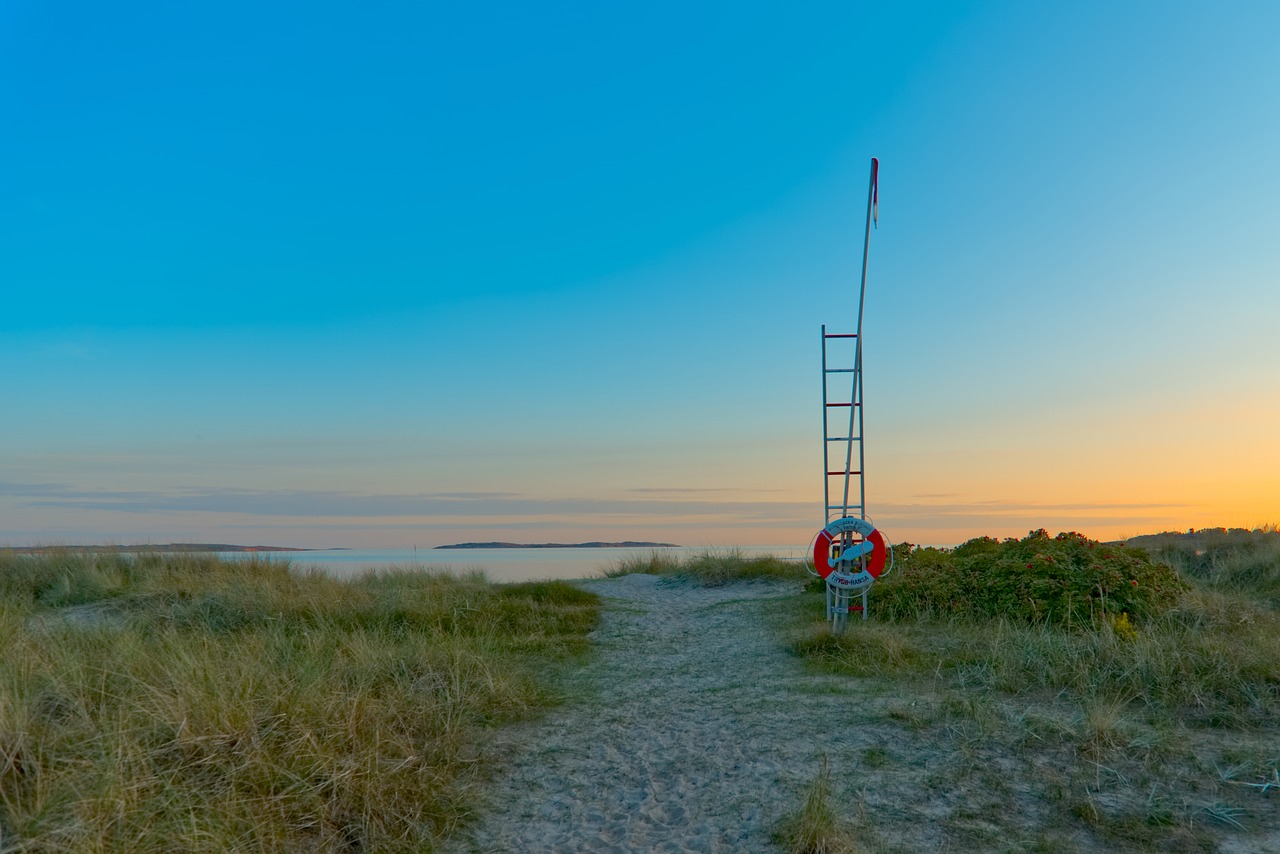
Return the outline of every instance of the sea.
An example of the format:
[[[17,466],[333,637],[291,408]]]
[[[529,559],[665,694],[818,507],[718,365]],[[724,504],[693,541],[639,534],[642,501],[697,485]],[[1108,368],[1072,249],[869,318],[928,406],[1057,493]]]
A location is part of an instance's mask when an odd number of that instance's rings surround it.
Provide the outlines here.
[[[587,578],[601,576],[623,557],[645,557],[655,552],[686,557],[709,553],[740,553],[747,556],[773,555],[786,559],[804,559],[807,549],[803,543],[777,546],[632,548],[581,548],[413,549],[345,549],[280,552],[219,552],[219,556],[230,560],[252,558],[286,562],[297,571],[316,569],[337,577],[351,577],[368,571],[392,568],[460,572],[480,570],[492,581],[499,582]]]

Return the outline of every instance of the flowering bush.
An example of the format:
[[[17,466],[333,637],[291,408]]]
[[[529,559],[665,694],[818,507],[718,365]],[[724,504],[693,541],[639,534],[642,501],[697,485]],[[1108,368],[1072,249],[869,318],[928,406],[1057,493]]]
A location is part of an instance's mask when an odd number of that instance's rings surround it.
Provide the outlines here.
[[[915,547],[908,543],[894,547],[897,564],[894,574],[872,586],[871,613],[898,619],[913,618],[921,614],[1008,618],[1061,625],[1095,625],[1125,613],[1138,622],[1174,608],[1187,585],[1170,566],[1153,562],[1144,550],[1098,542],[1073,532],[1050,537],[1042,528],[1021,539],[975,538],[951,550]]]

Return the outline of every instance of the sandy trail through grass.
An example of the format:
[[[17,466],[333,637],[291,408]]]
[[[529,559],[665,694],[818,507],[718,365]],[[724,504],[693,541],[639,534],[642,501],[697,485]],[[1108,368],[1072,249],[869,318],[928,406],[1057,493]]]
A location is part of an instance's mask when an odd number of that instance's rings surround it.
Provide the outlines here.
[[[508,763],[482,819],[459,850],[488,851],[644,851],[695,852],[771,850],[770,831],[782,815],[795,807],[821,764],[823,734],[847,711],[851,698],[841,692],[850,682],[806,674],[761,618],[761,600],[797,593],[797,583],[760,581],[707,588],[679,578],[637,574],[582,583],[607,599],[603,619],[595,637],[599,649],[590,663],[571,678],[569,701],[540,722],[511,730]],[[844,740],[845,754],[867,735],[854,732]]]
[[[580,582],[606,601],[590,659],[567,673],[566,702],[538,722],[498,731],[497,754],[504,763],[477,818],[451,851],[778,851],[772,835],[809,798],[802,822],[789,825],[788,844],[825,851],[809,834],[819,828],[848,852],[1207,852],[1280,854],[1276,798],[1275,655],[1280,627],[1263,591],[1274,589],[1268,555],[1211,566],[1208,580],[1226,593],[1164,577],[1178,595],[1125,632],[1119,619],[1067,628],[1029,621],[1014,607],[939,620],[927,614],[955,605],[947,585],[927,572],[947,555],[904,550],[918,563],[877,589],[870,623],[855,622],[839,640],[822,624],[822,594],[799,594],[801,578],[744,580],[786,570],[709,558],[688,564],[650,560],[663,575],[638,574]],[[1161,571],[1142,556],[1064,534],[1052,539],[1039,530],[1024,540],[975,540],[960,549],[985,552],[1032,551],[1016,560],[986,560],[994,582],[971,587],[1001,596],[1029,560],[1081,556],[1107,564],[1090,568],[1132,579],[1138,591],[1162,596]],[[919,599],[892,620],[895,596]]]

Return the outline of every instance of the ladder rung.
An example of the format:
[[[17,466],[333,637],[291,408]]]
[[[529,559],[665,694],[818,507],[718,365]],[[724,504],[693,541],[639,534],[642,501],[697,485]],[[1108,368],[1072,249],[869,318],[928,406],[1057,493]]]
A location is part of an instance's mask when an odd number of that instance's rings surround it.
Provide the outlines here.
[[[858,334],[824,334],[824,338],[856,338]]]
[[[854,441],[861,441],[862,437],[827,437],[826,441],[830,442],[831,441],[843,442]]]
[[[838,403],[826,403],[825,405],[828,407],[841,407],[860,406],[860,403],[836,402]]]
[[[863,473],[860,471],[852,471],[848,472],[840,471],[828,471],[826,476],[843,476],[847,474],[850,475],[860,475]]]
[[[850,368],[848,369],[826,369],[825,372],[828,373],[852,373],[857,370],[854,368]]]
[[[846,505],[828,505],[826,510],[833,510],[838,509],[842,510],[846,509]],[[851,504],[847,505],[847,509],[852,510],[861,510],[861,505]]]

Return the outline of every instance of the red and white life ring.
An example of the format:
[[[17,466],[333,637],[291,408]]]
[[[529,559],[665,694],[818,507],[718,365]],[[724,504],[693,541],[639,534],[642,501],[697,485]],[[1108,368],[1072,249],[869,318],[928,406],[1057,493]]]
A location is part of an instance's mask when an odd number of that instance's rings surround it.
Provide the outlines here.
[[[813,558],[814,567],[819,576],[830,583],[843,588],[863,587],[869,585],[881,576],[884,571],[890,553],[883,535],[870,521],[854,517],[843,517],[829,522],[815,539]],[[830,547],[841,535],[851,531],[863,536],[863,542],[856,544],[834,558]],[[865,566],[853,571],[860,563],[865,554]]]

